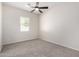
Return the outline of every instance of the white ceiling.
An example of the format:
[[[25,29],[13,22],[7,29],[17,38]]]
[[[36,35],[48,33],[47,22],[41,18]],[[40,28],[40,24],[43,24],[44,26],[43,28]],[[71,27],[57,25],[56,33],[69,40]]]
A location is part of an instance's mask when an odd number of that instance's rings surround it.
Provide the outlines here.
[[[12,6],[23,9],[24,10],[26,10],[30,12],[32,9],[33,8],[27,7],[25,6],[28,4],[32,4],[30,5],[35,6],[36,2],[4,2],[3,4],[11,5]],[[60,5],[64,4],[68,5],[66,4],[78,4],[79,6],[79,3],[74,3],[76,2],[72,3],[74,2],[39,2],[39,6],[41,7],[44,6],[48,6],[48,9],[42,9],[43,12],[47,11],[47,10],[55,7]],[[33,13],[39,14],[41,13],[37,12],[39,11]]]
[[[28,4],[32,4],[30,5],[35,6],[35,2],[5,2],[2,4],[7,4],[12,6],[20,8],[24,10],[31,11],[32,9],[32,8],[25,6]],[[44,6],[48,6],[48,9],[53,8],[53,7],[55,4],[55,2],[40,2],[39,5],[40,7]],[[47,9],[42,9],[43,12],[47,11]],[[35,12],[37,14],[40,12]]]

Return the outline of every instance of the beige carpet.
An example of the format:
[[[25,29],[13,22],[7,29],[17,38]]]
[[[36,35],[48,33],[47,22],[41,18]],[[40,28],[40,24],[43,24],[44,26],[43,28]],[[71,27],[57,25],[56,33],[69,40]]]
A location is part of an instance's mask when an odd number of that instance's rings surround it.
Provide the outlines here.
[[[5,56],[9,57],[7,56],[12,57],[77,57],[75,56],[79,57],[79,52],[71,49],[60,46],[52,43],[50,43],[39,39],[35,40],[37,39],[33,40],[22,42],[17,43],[4,46],[3,49],[3,50],[0,54],[1,58],[2,56],[7,57]]]

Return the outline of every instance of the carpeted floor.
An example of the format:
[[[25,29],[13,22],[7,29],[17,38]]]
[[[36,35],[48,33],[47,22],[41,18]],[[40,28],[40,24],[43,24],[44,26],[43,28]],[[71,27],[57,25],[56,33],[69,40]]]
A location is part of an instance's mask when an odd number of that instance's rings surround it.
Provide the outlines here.
[[[4,46],[2,52],[0,54],[1,57],[79,57],[79,52],[71,49],[60,46],[55,44],[44,41],[40,39],[35,40],[37,39],[33,40],[27,41],[17,43]]]

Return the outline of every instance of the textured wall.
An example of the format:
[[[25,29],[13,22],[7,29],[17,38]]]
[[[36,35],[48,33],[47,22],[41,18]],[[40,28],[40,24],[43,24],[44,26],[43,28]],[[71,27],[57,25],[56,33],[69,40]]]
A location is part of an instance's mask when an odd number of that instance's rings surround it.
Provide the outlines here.
[[[38,15],[33,14],[26,11],[22,10],[18,8],[7,5],[4,4],[3,7],[3,44],[8,44],[22,41],[27,40],[36,39],[38,36]],[[20,32],[20,16],[25,16],[30,18],[30,31],[24,32]]]
[[[0,50],[1,52],[2,42],[2,3],[0,3]]]
[[[65,46],[71,48],[78,50],[79,50],[79,3],[59,3],[59,4],[55,6],[49,10],[47,10],[49,11],[45,13],[40,16],[40,34],[41,36],[40,35],[41,38],[50,42],[57,43],[57,44]]]

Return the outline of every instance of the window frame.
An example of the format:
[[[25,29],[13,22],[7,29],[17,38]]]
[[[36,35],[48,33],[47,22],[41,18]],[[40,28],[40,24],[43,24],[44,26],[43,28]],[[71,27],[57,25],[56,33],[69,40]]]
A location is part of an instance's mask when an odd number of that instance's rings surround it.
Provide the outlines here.
[[[30,30],[30,18],[26,16],[20,16],[20,32],[26,32]],[[23,25],[24,20],[25,22],[28,24]],[[27,21],[28,22],[26,22],[26,21]]]

